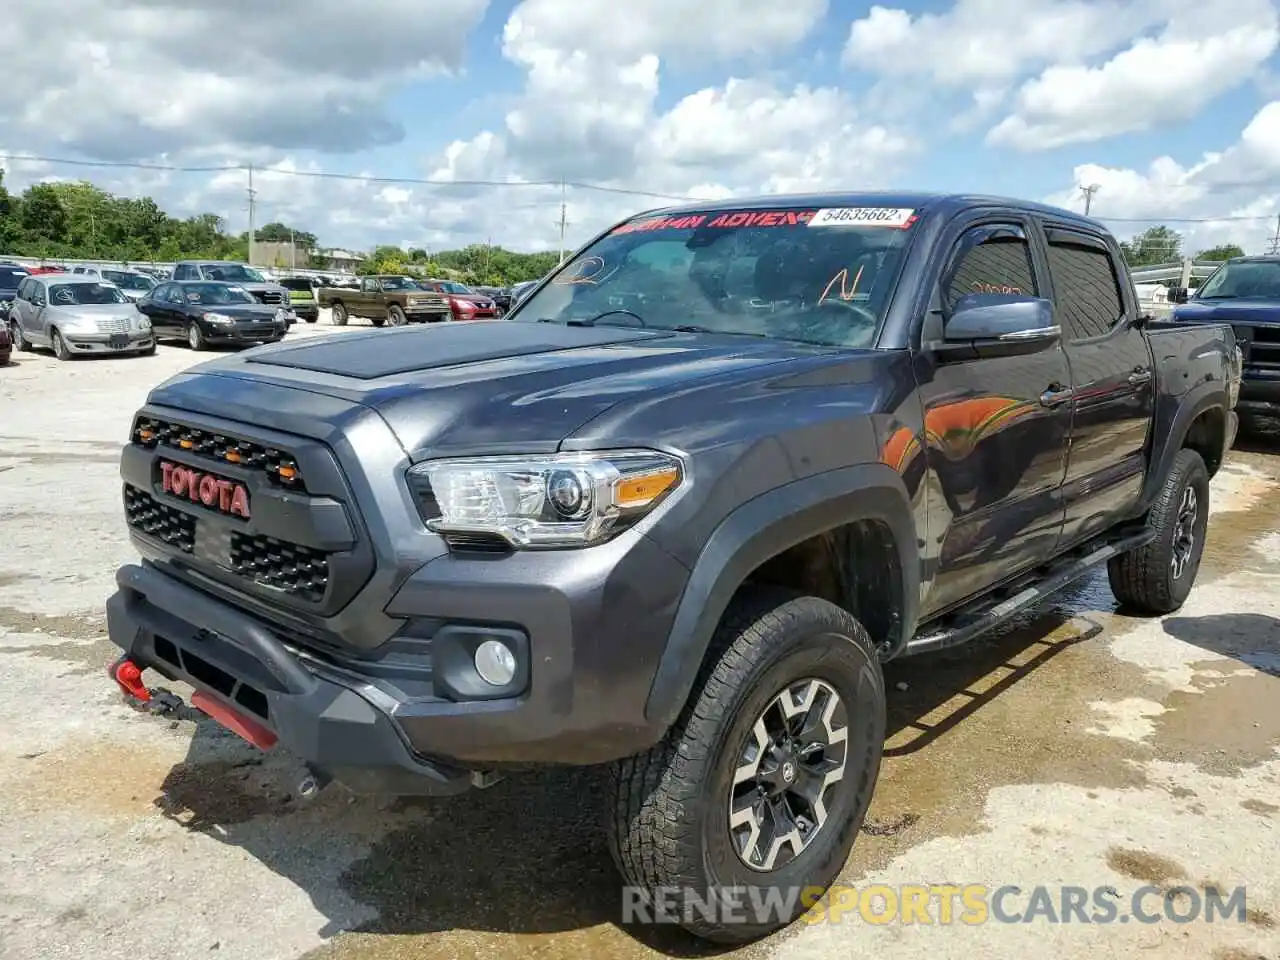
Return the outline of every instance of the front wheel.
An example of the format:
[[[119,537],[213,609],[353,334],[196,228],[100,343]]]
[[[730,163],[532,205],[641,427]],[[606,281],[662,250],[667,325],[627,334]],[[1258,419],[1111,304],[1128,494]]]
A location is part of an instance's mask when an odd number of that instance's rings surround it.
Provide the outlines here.
[[[388,321],[390,325],[396,327],[403,326],[408,322],[407,317],[403,310],[397,305],[392,305],[388,311]]]
[[[1208,473],[1200,453],[1184,448],[1178,452],[1157,498],[1148,515],[1148,525],[1155,533],[1154,539],[1145,546],[1114,558],[1108,562],[1109,581],[1114,595],[1121,605],[1141,614],[1161,615],[1180,609],[1192,589],[1201,560],[1208,520],[1210,491]]]
[[[883,678],[870,636],[847,611],[826,601],[762,588],[733,604],[723,620],[688,704],[667,737],[648,753],[615,764],[609,795],[611,849],[633,900],[705,939],[728,944],[754,940],[788,924],[808,909],[839,875],[864,818],[878,777],[887,722]]]
[[[73,355],[71,351],[68,347],[60,331],[53,329],[51,339],[51,344],[54,355],[60,361],[68,361],[72,359]]]
[[[193,351],[202,351],[206,349],[208,345],[207,341],[203,333],[199,327],[195,322],[191,322],[188,327],[188,333],[187,338],[189,347]]]

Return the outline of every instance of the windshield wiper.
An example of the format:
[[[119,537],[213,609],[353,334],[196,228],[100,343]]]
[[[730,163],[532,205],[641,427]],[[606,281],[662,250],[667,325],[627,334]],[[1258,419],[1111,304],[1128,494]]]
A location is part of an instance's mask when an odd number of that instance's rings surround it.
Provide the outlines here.
[[[1201,300],[1237,299],[1240,298],[1240,295],[1234,294],[1216,294],[1212,295],[1207,295],[1194,298]]]

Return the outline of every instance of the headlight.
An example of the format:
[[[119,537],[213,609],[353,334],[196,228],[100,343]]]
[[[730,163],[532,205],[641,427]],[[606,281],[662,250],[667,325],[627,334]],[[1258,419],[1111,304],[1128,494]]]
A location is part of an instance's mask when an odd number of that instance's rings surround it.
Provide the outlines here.
[[[135,328],[141,331],[147,331],[151,329],[151,322],[145,315],[139,314],[134,318]]]
[[[630,450],[521,457],[481,457],[423,462],[410,469],[409,478],[428,528],[444,535],[463,533],[496,535],[517,547],[564,547],[585,546],[603,542],[650,513],[680,487],[684,476],[679,459],[656,451]]]
[[[280,308],[275,312],[274,319],[277,322],[283,322],[287,320],[287,314],[284,308]]]
[[[207,312],[203,314],[203,318],[210,322],[220,324],[230,324],[235,322],[233,317],[227,315],[214,312]]]

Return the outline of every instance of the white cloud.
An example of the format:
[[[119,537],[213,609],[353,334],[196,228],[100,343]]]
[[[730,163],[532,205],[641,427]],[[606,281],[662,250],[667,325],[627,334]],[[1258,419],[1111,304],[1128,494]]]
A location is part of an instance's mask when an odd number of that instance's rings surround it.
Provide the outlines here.
[[[893,77],[924,76],[943,86],[981,86],[989,88],[1047,64],[1075,62],[1113,50],[1152,22],[1151,4],[1108,0],[960,0],[946,13],[913,15],[906,10],[874,5],[865,17],[853,22],[843,55],[844,65]]]
[[[1197,161],[1186,166],[1168,155],[1155,159],[1145,171],[1089,163],[1074,168],[1072,185],[1044,199],[1051,204],[1080,210],[1081,198],[1078,185],[1097,184],[1091,211],[1095,216],[1111,220],[1110,224],[1121,237],[1136,233],[1153,224],[1166,223],[1185,237],[1184,248],[1191,253],[1223,243],[1237,243],[1248,252],[1262,252],[1274,234],[1280,202],[1280,99],[1262,107],[1243,131],[1238,141],[1223,150],[1207,152]],[[1178,218],[1202,221],[1191,223],[1169,222],[1169,211],[1177,211]]]
[[[1280,19],[1269,0],[1217,0],[1212,20],[1205,19],[1202,8],[1195,11],[1193,22],[1175,16],[1158,38],[1141,38],[1101,66],[1052,66],[1020,89],[1013,112],[988,132],[989,144],[1028,150],[1044,150],[1072,143],[1093,141],[1191,118],[1220,95],[1248,80],[1276,50],[1280,40]]]
[[[61,152],[80,151],[99,157],[130,158],[214,147],[316,148],[341,151],[398,141],[404,131],[384,110],[387,93],[412,77],[461,69],[467,36],[482,18],[488,0],[432,0],[428,16],[416,0],[367,0],[355,6],[341,0],[311,0],[305,5],[238,0],[126,0],[110,5],[97,0],[60,0],[54,15],[46,4],[23,0],[6,5],[5,29],[0,33],[0,64],[4,65],[0,110],[8,135]]]

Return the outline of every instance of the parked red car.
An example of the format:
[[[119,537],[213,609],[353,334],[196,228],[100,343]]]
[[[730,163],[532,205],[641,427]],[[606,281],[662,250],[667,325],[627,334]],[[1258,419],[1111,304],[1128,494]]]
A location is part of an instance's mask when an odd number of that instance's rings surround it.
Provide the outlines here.
[[[50,264],[29,267],[27,268],[29,275],[36,275],[68,272],[68,268],[60,265],[51,265]]]
[[[455,281],[441,280],[426,280],[417,282],[424,289],[444,294],[448,300],[453,320],[495,319],[501,315],[497,305],[492,297],[476,292],[464,284]]]

